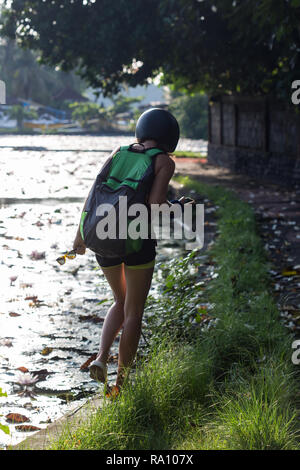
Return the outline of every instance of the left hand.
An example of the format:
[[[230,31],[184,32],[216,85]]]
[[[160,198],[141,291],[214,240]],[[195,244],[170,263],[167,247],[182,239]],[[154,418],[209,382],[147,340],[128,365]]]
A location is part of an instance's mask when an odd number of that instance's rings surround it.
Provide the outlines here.
[[[86,250],[86,246],[81,236],[80,232],[78,232],[73,243],[73,248],[76,252],[76,253],[80,255],[84,255]]]

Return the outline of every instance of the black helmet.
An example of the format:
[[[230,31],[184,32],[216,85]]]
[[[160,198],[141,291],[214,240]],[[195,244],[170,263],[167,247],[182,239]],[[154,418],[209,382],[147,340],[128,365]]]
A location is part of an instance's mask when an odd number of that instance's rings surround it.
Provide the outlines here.
[[[139,118],[136,125],[136,137],[139,141],[154,140],[167,152],[173,152],[177,145],[179,138],[179,126],[177,121],[173,115],[169,111],[159,108],[151,108],[143,113]]]

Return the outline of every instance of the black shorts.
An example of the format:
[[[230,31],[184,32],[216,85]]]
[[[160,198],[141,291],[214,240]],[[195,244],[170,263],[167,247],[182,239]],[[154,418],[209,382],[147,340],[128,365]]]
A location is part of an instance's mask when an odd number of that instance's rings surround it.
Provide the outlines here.
[[[144,239],[142,249],[138,252],[122,257],[118,258],[104,257],[96,255],[97,263],[102,267],[111,267],[119,265],[123,263],[127,266],[134,269],[140,269],[146,265],[145,268],[154,266],[156,254],[156,249],[157,241],[153,239]]]

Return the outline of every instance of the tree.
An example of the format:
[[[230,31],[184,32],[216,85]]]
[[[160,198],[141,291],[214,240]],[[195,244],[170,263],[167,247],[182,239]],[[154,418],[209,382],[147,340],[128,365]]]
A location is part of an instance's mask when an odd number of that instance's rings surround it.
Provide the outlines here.
[[[194,139],[207,139],[208,115],[208,100],[207,96],[199,93],[191,95],[181,94],[177,93],[172,100],[169,107],[170,111],[175,115],[180,127],[180,132],[183,137]]]
[[[290,95],[291,81],[299,78],[297,72],[300,68],[300,42],[299,31],[300,9],[299,0],[112,0],[12,0],[10,8],[3,12],[2,34],[16,39],[22,46],[40,51],[41,63],[58,67],[63,71],[76,70],[93,87],[102,89],[105,95],[118,92],[122,83],[134,86],[147,83],[147,79],[162,72],[164,83],[173,83],[177,88],[191,92],[204,90],[209,94],[238,93],[260,94],[269,93],[285,96]]]
[[[18,120],[17,121],[17,125],[18,129],[22,130],[23,128],[23,121],[26,119],[30,120],[39,118],[38,117],[37,113],[35,110],[31,109],[26,109],[28,108],[21,105],[14,105],[7,110],[6,113],[10,118]]]
[[[96,103],[84,102],[80,102],[82,103],[74,102],[76,103],[72,103],[68,106],[71,108],[72,112],[72,120],[76,121],[77,120],[79,121],[82,127],[86,127],[88,123],[89,120],[98,119],[100,119],[100,113],[102,108]]]
[[[6,82],[6,92],[8,98],[21,98],[38,102],[45,105],[56,106],[53,96],[63,88],[67,86],[79,91],[82,85],[82,81],[73,73],[63,73],[59,71],[55,71],[53,67],[39,65],[37,58],[38,53],[18,47],[14,40],[8,39],[4,39],[0,45],[0,78]]]
[[[228,27],[234,34],[242,50],[246,52],[246,59],[251,49],[251,44],[255,44],[257,49],[261,48],[266,51],[265,58],[265,75],[259,76],[259,71],[248,71],[249,76],[257,79],[261,92],[266,93],[271,92],[278,97],[287,98],[290,103],[291,87],[292,81],[299,79],[300,67],[300,0],[251,0],[235,0],[233,8],[231,0],[216,0],[216,3],[221,10],[228,23]]]
[[[133,115],[134,111],[132,109],[132,105],[139,102],[144,98],[142,97],[128,97],[124,96],[120,93],[116,94],[118,95],[112,97],[113,105],[109,106],[107,110],[110,117],[113,118],[119,114],[125,113],[129,113]]]
[[[69,105],[72,110],[72,119],[79,121],[82,127],[89,127],[92,123],[92,127],[96,130],[111,130],[115,121],[119,114],[124,113],[128,113],[133,115],[134,111],[130,107],[135,103],[141,101],[142,97],[134,97],[136,98],[126,97],[119,94],[113,97],[113,103],[110,107],[105,108],[96,103],[87,102],[79,103],[76,102]]]

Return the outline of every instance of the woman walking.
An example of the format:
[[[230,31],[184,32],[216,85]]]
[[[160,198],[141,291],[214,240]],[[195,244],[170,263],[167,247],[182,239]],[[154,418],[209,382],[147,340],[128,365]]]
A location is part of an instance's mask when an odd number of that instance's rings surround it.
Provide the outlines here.
[[[99,351],[95,360],[90,364],[90,374],[93,379],[105,383],[107,379],[107,362],[112,344],[119,331],[123,328],[119,344],[118,369],[115,390],[117,394],[123,384],[126,373],[130,369],[136,354],[141,333],[142,318],[145,304],[151,284],[154,269],[156,253],[156,240],[149,238],[142,241],[141,249],[121,257],[104,256],[96,253],[96,258],[111,288],[114,298],[114,303],[108,311],[103,325]],[[121,179],[112,176],[111,163],[118,160],[119,167],[124,169],[132,175],[135,168],[150,155],[153,163],[147,171],[154,174],[145,180],[148,185],[144,198],[144,202],[149,209],[152,204],[172,203],[167,202],[168,184],[174,173],[175,163],[167,153],[174,151],[179,139],[179,127],[175,118],[167,111],[157,108],[153,108],[143,113],[136,124],[136,134],[137,142],[127,147],[121,147],[115,150],[102,168],[109,168],[107,175],[107,184],[110,178],[114,184]],[[79,254],[85,254],[86,246],[79,226],[73,248]]]

